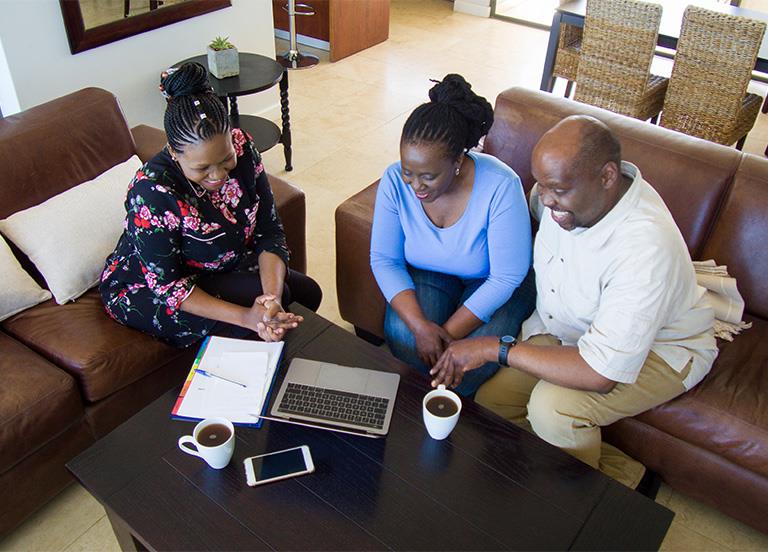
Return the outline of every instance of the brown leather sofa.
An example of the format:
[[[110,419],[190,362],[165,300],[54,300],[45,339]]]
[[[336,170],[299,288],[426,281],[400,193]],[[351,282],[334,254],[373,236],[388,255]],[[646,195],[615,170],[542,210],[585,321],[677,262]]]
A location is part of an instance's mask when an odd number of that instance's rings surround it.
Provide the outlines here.
[[[0,323],[0,497],[0,536],[8,532],[41,505],[57,494],[72,480],[64,464],[164,392],[182,382],[196,352],[194,347],[187,350],[175,349],[141,333],[119,325],[106,315],[97,292],[94,288],[75,301],[61,306],[51,300],[26,310]],[[155,154],[165,144],[164,132],[144,125],[130,130],[115,97],[102,89],[88,88],[0,120],[0,219],[34,205],[96,176],[137,153],[143,161]],[[278,210],[284,223],[292,255],[291,268],[306,271],[305,236],[305,198],[303,192],[287,182],[270,176]],[[44,286],[44,282],[32,264],[17,249],[13,249],[23,266]]]
[[[625,159],[635,163],[663,197],[682,232],[693,259],[713,259],[728,266],[746,302],[745,319],[754,325],[731,343],[720,342],[720,354],[709,376],[690,392],[666,404],[606,428],[603,436],[657,473],[673,488],[704,502],[764,532],[768,532],[768,319],[768,161],[760,158],[619,115],[540,92],[514,88],[500,94],[495,105],[495,122],[485,142],[485,151],[500,158],[519,174],[528,192],[534,182],[530,167],[531,150],[543,133],[568,114],[590,114],[606,122],[621,140]],[[369,240],[376,188],[376,182],[342,203],[336,211],[337,289],[340,314],[363,334],[383,336],[384,301],[369,269]]]

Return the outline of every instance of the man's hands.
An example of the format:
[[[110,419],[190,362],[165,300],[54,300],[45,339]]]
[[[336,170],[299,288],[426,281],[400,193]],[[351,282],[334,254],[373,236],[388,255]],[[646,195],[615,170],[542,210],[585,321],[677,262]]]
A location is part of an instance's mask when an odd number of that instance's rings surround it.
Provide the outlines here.
[[[429,372],[433,377],[432,384],[433,388],[443,383],[447,387],[456,387],[461,383],[464,373],[477,368],[488,362],[496,361],[498,357],[498,337],[487,336],[483,337],[469,338],[451,342],[442,354],[437,362]]]
[[[267,342],[273,342],[282,339],[286,331],[297,327],[299,323],[303,321],[303,317],[284,311],[276,296],[271,294],[264,294],[256,298],[253,305],[246,313],[242,325],[256,332],[260,338]]]
[[[433,367],[443,353],[446,347],[452,340],[450,334],[441,326],[431,321],[424,319],[420,324],[413,329],[416,345],[417,353],[422,362],[428,366]]]

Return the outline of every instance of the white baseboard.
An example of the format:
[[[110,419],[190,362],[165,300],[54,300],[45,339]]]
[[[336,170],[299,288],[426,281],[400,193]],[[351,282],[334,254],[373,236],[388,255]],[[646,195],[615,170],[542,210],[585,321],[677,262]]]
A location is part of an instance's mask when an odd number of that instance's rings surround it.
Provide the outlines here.
[[[470,0],[454,0],[454,11],[486,18],[490,17],[491,10],[490,5],[480,5]]]
[[[315,38],[299,34],[297,34],[297,42],[301,44],[322,50],[330,51],[330,42],[321,40]],[[289,32],[275,28],[274,33],[276,37],[285,40],[290,40]]]

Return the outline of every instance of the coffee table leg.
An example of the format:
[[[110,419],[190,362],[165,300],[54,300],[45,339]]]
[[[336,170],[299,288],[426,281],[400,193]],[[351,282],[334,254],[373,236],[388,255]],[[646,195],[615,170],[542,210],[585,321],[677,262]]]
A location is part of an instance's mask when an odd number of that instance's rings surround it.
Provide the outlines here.
[[[292,155],[290,123],[288,92],[288,71],[284,69],[282,78],[279,85],[280,91],[280,96],[282,119],[282,130],[281,139],[284,149],[284,154],[286,163],[285,168],[286,171],[292,171]]]
[[[127,524],[109,508],[106,508],[107,515],[121,550],[130,552],[139,551],[147,551],[148,549],[139,541],[133,536]]]

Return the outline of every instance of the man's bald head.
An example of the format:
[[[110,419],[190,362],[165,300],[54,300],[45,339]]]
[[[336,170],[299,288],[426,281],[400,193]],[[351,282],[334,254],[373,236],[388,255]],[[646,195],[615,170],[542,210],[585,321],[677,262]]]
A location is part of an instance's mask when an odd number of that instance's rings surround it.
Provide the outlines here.
[[[584,116],[572,116],[564,119],[543,135],[533,150],[532,161],[532,171],[538,182],[539,199],[552,211],[552,218],[563,228],[569,231],[578,227],[590,227],[597,223],[619,200],[630,184],[621,175],[621,149],[618,141],[605,124],[592,117]]]
[[[555,151],[568,163],[571,174],[592,177],[600,172],[603,166],[609,162],[614,162],[618,168],[621,164],[621,148],[620,144],[608,127],[604,123],[593,117],[584,115],[573,115],[562,120],[546,133],[542,137],[534,150],[534,155],[540,148],[544,151]]]

